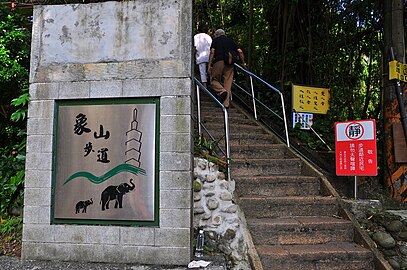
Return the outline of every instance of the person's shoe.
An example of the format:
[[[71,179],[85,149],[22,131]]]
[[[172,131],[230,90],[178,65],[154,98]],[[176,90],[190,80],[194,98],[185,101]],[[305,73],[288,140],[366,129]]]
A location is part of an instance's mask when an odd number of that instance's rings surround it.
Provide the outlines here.
[[[226,100],[227,96],[227,92],[223,92],[219,95],[219,99],[222,103]]]

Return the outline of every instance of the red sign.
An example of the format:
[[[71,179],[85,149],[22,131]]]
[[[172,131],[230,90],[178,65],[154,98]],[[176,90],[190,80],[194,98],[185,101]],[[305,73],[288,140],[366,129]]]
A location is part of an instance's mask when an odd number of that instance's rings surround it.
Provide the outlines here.
[[[339,176],[377,176],[377,158],[376,135],[376,124],[374,120],[359,120],[361,121],[341,122],[335,123],[335,127],[336,135],[335,139],[336,151],[336,174]]]

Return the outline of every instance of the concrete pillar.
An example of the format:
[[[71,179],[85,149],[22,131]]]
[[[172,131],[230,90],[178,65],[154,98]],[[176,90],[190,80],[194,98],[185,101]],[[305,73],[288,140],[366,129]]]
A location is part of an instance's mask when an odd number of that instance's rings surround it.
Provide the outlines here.
[[[27,152],[22,259],[29,259],[174,265],[186,265],[191,259],[191,229],[192,219],[191,188],[193,163],[192,84],[191,78],[192,66],[191,52],[192,20],[192,2],[187,0],[138,0],[133,1],[84,4],[35,6],[34,13],[30,81],[31,102],[28,110]],[[101,103],[107,108],[116,101],[131,100],[137,102],[144,99],[158,107],[157,128],[155,134],[154,171],[147,172],[148,181],[154,181],[154,217],[146,222],[142,220],[119,221],[94,218],[89,220],[84,212],[82,218],[57,218],[55,200],[63,200],[71,194],[58,195],[58,176],[62,170],[58,163],[58,151],[64,147],[74,147],[72,142],[66,142],[62,147],[60,143],[66,139],[57,130],[64,118],[59,108],[64,103],[89,105]],[[98,196],[88,209],[100,209]]]

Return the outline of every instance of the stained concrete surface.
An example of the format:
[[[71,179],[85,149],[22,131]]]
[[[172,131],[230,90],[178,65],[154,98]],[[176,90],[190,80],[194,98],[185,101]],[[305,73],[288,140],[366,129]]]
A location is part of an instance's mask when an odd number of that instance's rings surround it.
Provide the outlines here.
[[[172,267],[166,266],[144,265],[128,264],[118,264],[96,263],[74,262],[50,261],[26,260],[22,260],[18,257],[0,256],[0,270],[80,270],[149,270],[183,270],[188,269],[188,266],[176,266]],[[189,268],[191,269],[223,270],[226,270],[225,261],[221,258],[216,257],[208,259],[204,258],[207,261],[211,261],[211,264],[204,268]]]

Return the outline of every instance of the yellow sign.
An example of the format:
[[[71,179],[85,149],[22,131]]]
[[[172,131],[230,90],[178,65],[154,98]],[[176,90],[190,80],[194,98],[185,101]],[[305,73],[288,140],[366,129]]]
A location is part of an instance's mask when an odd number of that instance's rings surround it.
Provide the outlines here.
[[[292,89],[292,99],[293,109],[297,112],[304,112],[320,114],[326,114],[329,108],[329,100],[330,96],[329,92],[329,88],[320,88],[304,86],[297,85],[293,85]]]
[[[392,60],[394,61],[389,62],[389,80],[396,79],[402,81],[407,82],[407,64],[403,64],[395,60]]]

